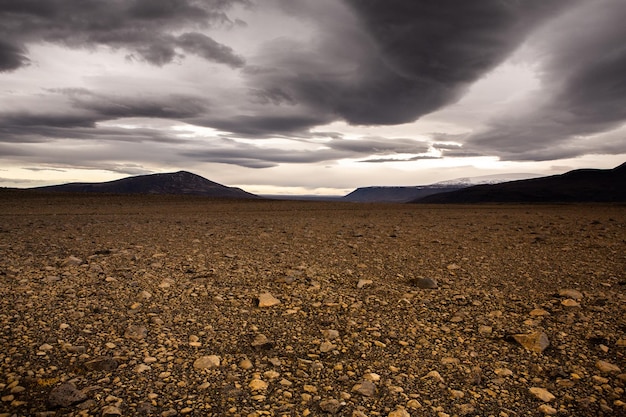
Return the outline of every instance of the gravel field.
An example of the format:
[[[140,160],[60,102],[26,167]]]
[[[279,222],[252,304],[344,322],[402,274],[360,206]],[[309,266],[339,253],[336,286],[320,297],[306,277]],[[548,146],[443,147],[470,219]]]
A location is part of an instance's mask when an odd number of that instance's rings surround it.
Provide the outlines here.
[[[219,201],[192,197],[55,195],[1,191],[0,202],[0,416],[318,416],[327,415],[348,416],[626,416],[626,205],[512,205],[440,206],[268,201]]]

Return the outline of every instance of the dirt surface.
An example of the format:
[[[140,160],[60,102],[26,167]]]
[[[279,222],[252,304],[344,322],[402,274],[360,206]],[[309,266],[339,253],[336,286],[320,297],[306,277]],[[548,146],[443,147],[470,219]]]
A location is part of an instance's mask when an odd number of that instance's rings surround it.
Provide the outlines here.
[[[55,196],[4,191],[0,196],[0,416],[115,415],[280,416],[332,415],[353,416],[565,416],[626,415],[626,205],[527,205],[459,206],[367,205],[348,203],[218,201],[180,197]]]

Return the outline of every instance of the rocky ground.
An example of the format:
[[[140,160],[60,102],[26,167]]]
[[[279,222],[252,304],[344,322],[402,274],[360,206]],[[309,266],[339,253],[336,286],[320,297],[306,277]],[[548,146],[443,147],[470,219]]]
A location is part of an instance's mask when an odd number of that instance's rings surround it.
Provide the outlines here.
[[[461,206],[379,205],[301,202],[219,201],[178,197],[60,197],[3,192],[0,200],[0,416],[116,416],[120,415],[273,416],[339,415],[344,416],[567,416],[626,415],[626,206],[571,205]]]

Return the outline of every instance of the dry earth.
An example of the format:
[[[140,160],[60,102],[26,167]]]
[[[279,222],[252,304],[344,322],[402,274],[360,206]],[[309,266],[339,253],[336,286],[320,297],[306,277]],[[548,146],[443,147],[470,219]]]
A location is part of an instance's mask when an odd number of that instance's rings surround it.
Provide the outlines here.
[[[178,197],[59,197],[7,192],[0,193],[0,416],[115,415],[278,416],[334,415],[351,416],[567,416],[626,415],[626,272],[626,206],[577,205],[459,206],[383,205],[299,202],[219,201]]]

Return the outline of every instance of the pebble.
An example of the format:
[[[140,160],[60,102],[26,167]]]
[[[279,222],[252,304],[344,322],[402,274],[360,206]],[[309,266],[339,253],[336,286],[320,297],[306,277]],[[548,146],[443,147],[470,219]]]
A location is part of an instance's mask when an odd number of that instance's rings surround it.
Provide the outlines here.
[[[324,341],[326,342],[322,342],[320,346],[320,352],[325,353],[329,352],[333,350],[338,346],[328,341]]]
[[[254,365],[253,364],[249,359],[244,359],[240,361],[238,366],[242,369],[247,370],[248,370],[252,369]]]
[[[373,281],[369,279],[360,279],[357,284],[357,288],[360,289],[366,286],[372,285],[373,283]]]
[[[116,369],[120,365],[114,358],[108,357],[101,357],[85,362],[84,367],[89,370],[96,371],[103,371],[110,372]]]
[[[556,397],[546,389],[538,387],[531,387],[529,390],[531,394],[532,394],[537,398],[545,402],[549,402],[554,400]]]
[[[615,372],[616,373],[621,371],[621,370],[618,366],[608,362],[606,361],[600,360],[596,362],[596,368],[602,372],[605,373],[611,373]]]
[[[390,412],[388,415],[388,417],[411,417],[409,413],[404,409],[403,408],[399,408],[394,411]]]
[[[260,333],[255,336],[255,337],[251,344],[252,346],[253,347],[261,349],[268,349],[272,347],[273,343],[268,339],[266,335]]]
[[[253,391],[263,391],[268,389],[269,384],[261,379],[255,378],[248,384],[249,388]]]
[[[431,278],[425,277],[419,277],[414,279],[413,280],[412,278],[411,283],[421,289],[436,289],[438,288],[438,284],[436,280]]]
[[[362,380],[361,382],[353,386],[352,391],[356,392],[362,395],[367,397],[371,397],[375,395],[376,391],[376,385],[372,382],[368,380]]]
[[[259,295],[257,299],[257,303],[258,307],[263,308],[271,307],[280,304],[281,302],[270,293],[266,292]]]
[[[52,389],[48,398],[48,403],[52,408],[61,407],[68,407],[84,401],[88,398],[83,392],[77,389],[73,383],[64,383]]]
[[[326,329],[328,330],[321,330],[322,335],[327,339],[329,340],[333,340],[338,339],[340,335],[338,331],[336,330],[330,329]]]
[[[146,338],[148,333],[148,331],[146,327],[141,325],[130,325],[126,330],[124,336],[124,337],[135,340],[141,340]]]
[[[338,413],[341,408],[342,408],[344,404],[339,401],[335,399],[326,399],[328,400],[324,400],[320,401],[319,406],[322,411],[332,414],[334,414]]]
[[[205,369],[214,369],[220,367],[221,361],[220,357],[216,355],[206,355],[208,356],[203,356],[195,360],[193,364],[193,367],[200,370]]]
[[[580,307],[580,302],[579,304],[576,300],[569,298],[568,299],[562,300],[561,303],[563,306],[568,307]]]
[[[121,416],[122,414],[121,410],[118,407],[110,405],[105,407],[104,408],[102,412],[102,417],[110,417]]]
[[[538,407],[538,411],[544,414],[545,415],[554,415],[558,413],[558,410],[546,404],[543,404]]]
[[[549,346],[550,342],[546,334],[542,332],[537,331],[532,333],[526,334],[517,334],[513,335],[514,340],[526,349],[532,352],[541,353]]]
[[[579,291],[574,289],[562,289],[558,291],[558,295],[562,297],[568,298],[576,300],[580,300],[583,298],[583,294]]]

